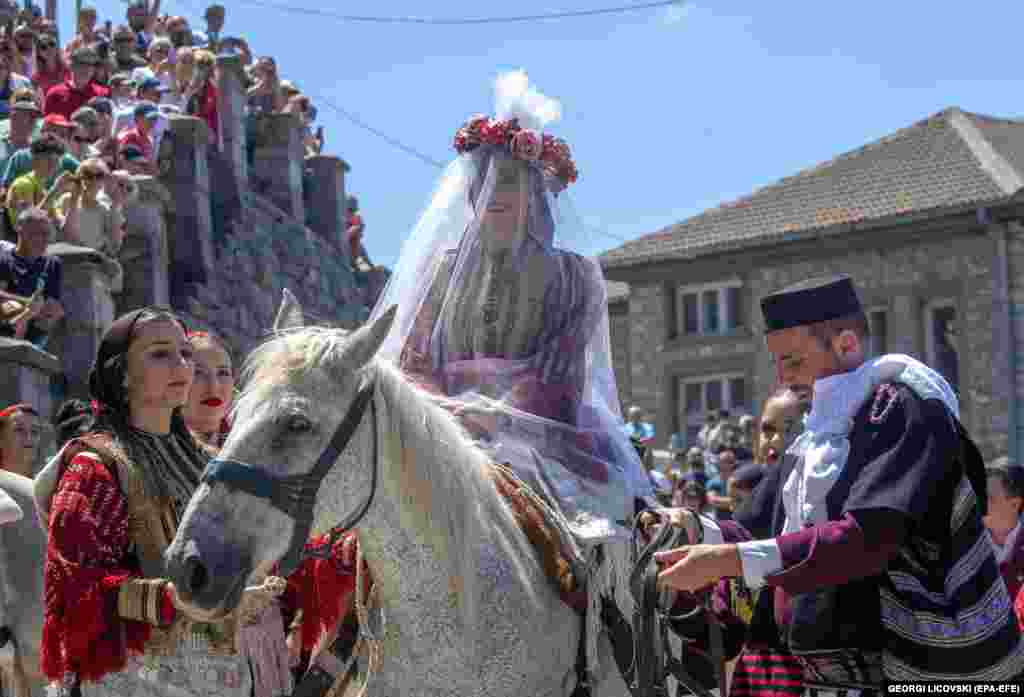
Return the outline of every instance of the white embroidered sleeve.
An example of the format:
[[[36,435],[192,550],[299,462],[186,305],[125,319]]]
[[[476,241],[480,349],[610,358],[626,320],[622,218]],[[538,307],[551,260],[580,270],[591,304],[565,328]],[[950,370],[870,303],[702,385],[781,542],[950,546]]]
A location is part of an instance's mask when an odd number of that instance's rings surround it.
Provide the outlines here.
[[[722,544],[724,541],[723,533],[717,523],[714,519],[704,515],[698,515],[703,529],[703,544]]]
[[[781,570],[783,566],[780,549],[775,539],[739,542],[737,546],[742,566],[744,580],[748,587],[752,589],[759,588],[764,585],[766,576]]]
[[[23,517],[23,511],[14,499],[9,496],[6,492],[0,489],[0,525],[15,522],[19,520]]]

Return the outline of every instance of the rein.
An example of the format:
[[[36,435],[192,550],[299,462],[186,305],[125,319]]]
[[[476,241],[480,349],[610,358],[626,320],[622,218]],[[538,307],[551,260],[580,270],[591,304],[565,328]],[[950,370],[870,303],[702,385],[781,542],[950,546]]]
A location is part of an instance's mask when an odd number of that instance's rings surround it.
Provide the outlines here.
[[[700,544],[703,540],[703,528],[698,525],[697,540],[691,540],[685,527],[677,527],[667,518],[658,533],[643,546],[640,539],[641,513],[636,518],[633,525],[632,566],[629,584],[636,606],[631,624],[612,604],[605,604],[603,614],[619,669],[633,697],[668,697],[666,680],[670,675],[677,680],[677,696],[689,692],[700,697],[714,697],[707,683],[708,677],[696,675],[687,669],[688,647],[695,640],[690,636],[706,625],[709,634],[711,659],[719,693],[725,696],[724,651],[722,629],[712,611],[711,593],[700,593],[695,609],[677,614],[671,614],[672,597],[659,589],[657,580],[659,569],[653,557],[656,552],[684,545]],[[671,655],[670,632],[681,640],[681,652],[678,657]]]
[[[291,518],[295,523],[289,548],[279,565],[280,574],[286,576],[293,572],[303,560],[309,558],[328,559],[335,543],[347,532],[357,525],[367,513],[375,497],[378,484],[378,448],[376,430],[376,406],[373,400],[375,383],[371,381],[361,388],[352,404],[311,471],[305,474],[282,477],[274,476],[266,470],[238,460],[218,458],[210,461],[200,481],[211,486],[218,483],[265,501]],[[372,414],[374,428],[371,479],[371,489],[363,504],[340,524],[331,529],[323,552],[304,549],[311,532],[316,498],[323,480],[347,446],[362,421],[368,407]]]

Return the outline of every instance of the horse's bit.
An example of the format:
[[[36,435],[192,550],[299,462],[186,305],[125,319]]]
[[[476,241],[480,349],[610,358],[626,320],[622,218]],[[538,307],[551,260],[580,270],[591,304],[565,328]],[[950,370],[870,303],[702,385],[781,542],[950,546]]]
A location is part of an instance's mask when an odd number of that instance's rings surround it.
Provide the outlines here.
[[[322,552],[304,549],[311,532],[316,498],[322,482],[348,444],[362,420],[369,406],[376,431],[376,407],[373,401],[375,384],[372,380],[360,389],[348,411],[310,472],[286,477],[277,477],[261,468],[233,459],[211,459],[200,481],[212,485],[218,483],[265,500],[291,518],[295,522],[289,547],[279,566],[281,576],[286,576],[296,569],[303,560],[309,558],[328,559],[335,543],[347,532],[357,525],[368,511],[375,497],[378,475],[377,435],[374,431],[370,492],[363,505],[340,524],[329,531],[327,543]]]

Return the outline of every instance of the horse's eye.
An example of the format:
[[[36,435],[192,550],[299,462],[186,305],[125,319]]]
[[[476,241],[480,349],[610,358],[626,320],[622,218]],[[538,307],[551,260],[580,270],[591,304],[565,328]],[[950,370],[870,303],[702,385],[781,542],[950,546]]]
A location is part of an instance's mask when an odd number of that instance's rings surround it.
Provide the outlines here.
[[[303,433],[312,429],[312,423],[305,417],[297,415],[290,417],[288,423],[288,430],[293,433]]]

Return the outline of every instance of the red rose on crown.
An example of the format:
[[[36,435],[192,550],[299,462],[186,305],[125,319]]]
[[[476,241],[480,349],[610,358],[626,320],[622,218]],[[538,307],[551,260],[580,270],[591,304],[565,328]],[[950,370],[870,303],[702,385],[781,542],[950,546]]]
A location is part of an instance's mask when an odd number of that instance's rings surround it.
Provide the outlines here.
[[[502,120],[491,119],[482,115],[474,115],[456,133],[453,145],[457,152],[466,154],[482,144],[505,148],[515,157],[525,161],[538,162],[549,179],[549,188],[556,193],[578,180],[578,174],[568,144],[561,139],[529,129],[522,129],[517,118]]]
[[[487,115],[477,114],[470,118],[464,127],[470,130],[478,132],[482,127],[482,126],[490,121],[489,117]]]
[[[480,131],[481,139],[484,143],[497,146],[506,145],[508,140],[509,123],[506,121],[490,121],[482,125]]]
[[[522,129],[516,133],[512,138],[511,145],[511,152],[516,158],[528,161],[535,161],[541,158],[543,148],[541,136],[535,131],[527,129]]]

